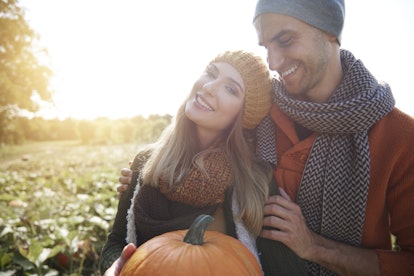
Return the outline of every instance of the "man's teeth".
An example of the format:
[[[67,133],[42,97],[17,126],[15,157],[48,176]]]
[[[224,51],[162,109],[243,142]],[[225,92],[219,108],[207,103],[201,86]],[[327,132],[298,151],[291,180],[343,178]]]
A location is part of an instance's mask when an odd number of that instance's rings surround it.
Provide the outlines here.
[[[282,78],[289,75],[295,71],[297,71],[295,70],[299,67],[296,65],[295,66],[284,72],[283,72],[281,76],[282,76]]]
[[[197,97],[197,102],[202,106],[207,109],[211,111],[214,111],[214,109],[209,106],[204,100],[203,102],[203,99],[199,97]]]

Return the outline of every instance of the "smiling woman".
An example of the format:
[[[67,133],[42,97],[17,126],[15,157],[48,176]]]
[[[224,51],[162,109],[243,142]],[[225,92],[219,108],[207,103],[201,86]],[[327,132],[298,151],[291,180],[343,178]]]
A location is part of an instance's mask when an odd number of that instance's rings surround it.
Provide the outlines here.
[[[256,0],[213,0],[201,3],[194,1],[178,0],[144,1],[120,0],[114,5],[112,1],[50,0],[35,1],[21,0],[28,22],[41,37],[41,43],[48,48],[52,66],[56,73],[52,83],[57,92],[55,96],[56,108],[48,111],[48,116],[87,118],[103,116],[112,118],[154,114],[173,114],[179,104],[179,99],[192,88],[185,85],[195,78],[202,70],[209,57],[220,51],[241,48],[257,53],[265,58],[264,51],[257,46],[257,38],[251,22]],[[414,108],[410,105],[414,100],[412,93],[406,93],[406,89],[411,86],[409,70],[394,70],[405,64],[414,63],[414,36],[411,31],[414,27],[414,3],[407,0],[390,1],[386,2],[347,0],[345,26],[341,47],[352,50],[378,78],[388,82],[392,86],[398,107],[414,116]],[[395,39],[380,39],[384,32],[398,37],[398,45]],[[367,22],[365,12],[375,6],[376,11]]]

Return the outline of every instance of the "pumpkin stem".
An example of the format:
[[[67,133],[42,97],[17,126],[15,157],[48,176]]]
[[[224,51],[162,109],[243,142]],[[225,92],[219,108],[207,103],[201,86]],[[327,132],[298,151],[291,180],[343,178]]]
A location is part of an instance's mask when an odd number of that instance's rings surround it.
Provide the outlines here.
[[[214,220],[212,216],[203,214],[204,215],[199,215],[194,221],[187,232],[185,236],[183,241],[187,243],[189,243],[193,245],[203,245],[204,243],[204,234],[207,227],[210,223]]]

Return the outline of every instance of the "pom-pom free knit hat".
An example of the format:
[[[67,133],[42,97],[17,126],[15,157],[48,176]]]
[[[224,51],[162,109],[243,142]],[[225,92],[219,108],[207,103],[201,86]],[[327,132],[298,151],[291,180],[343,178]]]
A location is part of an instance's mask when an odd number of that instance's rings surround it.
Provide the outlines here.
[[[239,50],[241,51],[227,51],[220,54],[213,59],[210,63],[217,62],[225,62],[233,66],[241,75],[244,82],[245,90],[245,100],[244,111],[242,119],[242,128],[254,129],[269,112],[271,105],[271,76],[267,65],[262,58],[252,53]]]
[[[345,7],[344,0],[258,0],[254,16],[253,21],[261,14],[266,13],[277,13],[291,16],[308,24],[335,36],[340,44],[341,40],[341,35],[344,23],[345,11]]]

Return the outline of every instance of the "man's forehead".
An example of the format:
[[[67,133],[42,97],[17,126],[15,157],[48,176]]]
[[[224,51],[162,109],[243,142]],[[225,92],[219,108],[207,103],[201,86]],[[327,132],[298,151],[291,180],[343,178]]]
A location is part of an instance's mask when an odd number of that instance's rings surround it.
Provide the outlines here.
[[[307,24],[302,22],[301,22],[295,18],[285,15],[273,13],[266,13],[258,16],[253,23],[257,33],[259,41],[259,43],[263,43],[267,40],[272,39],[283,32],[287,32],[295,30],[298,24]]]

